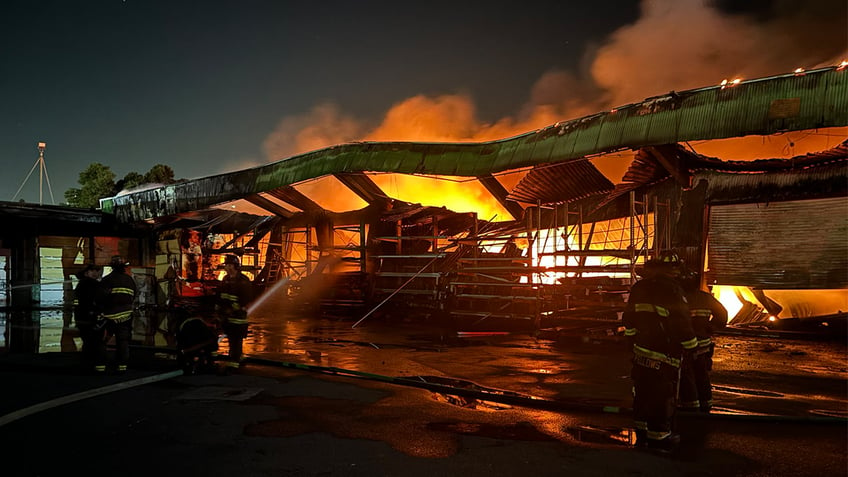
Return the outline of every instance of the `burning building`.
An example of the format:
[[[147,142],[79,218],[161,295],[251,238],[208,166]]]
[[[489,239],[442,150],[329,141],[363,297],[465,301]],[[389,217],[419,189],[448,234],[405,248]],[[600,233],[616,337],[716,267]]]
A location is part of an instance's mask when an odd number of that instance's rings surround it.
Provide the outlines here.
[[[342,144],[290,157],[271,164],[102,199],[102,211],[124,224],[147,224],[156,243],[138,257],[167,288],[165,296],[204,296],[214,284],[224,254],[236,253],[258,286],[283,289],[293,304],[355,318],[355,325],[374,315],[418,316],[470,330],[507,323],[532,329],[564,316],[617,320],[628,290],[646,260],[662,249],[675,249],[727,305],[736,324],[769,325],[769,320],[842,317],[848,307],[848,143],[843,142],[848,124],[848,82],[844,65],[666,94],[497,141],[466,143],[367,142]],[[841,137],[827,148],[788,159],[723,160],[693,151],[690,142],[780,134],[795,131],[825,131]],[[482,196],[478,210],[455,210],[401,198],[387,190],[400,177],[435,178],[467,194]],[[620,183],[615,183],[595,166],[598,159],[630,164]],[[344,210],[333,210],[321,204],[328,189]],[[415,191],[421,195],[439,195],[439,188]]]

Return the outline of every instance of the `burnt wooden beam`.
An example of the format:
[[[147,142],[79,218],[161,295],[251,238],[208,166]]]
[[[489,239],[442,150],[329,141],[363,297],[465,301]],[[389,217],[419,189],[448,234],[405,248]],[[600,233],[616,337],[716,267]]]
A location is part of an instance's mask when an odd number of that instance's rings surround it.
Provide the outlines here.
[[[360,172],[348,172],[344,173],[333,174],[340,182],[369,204],[371,204],[379,200],[385,200],[389,198],[374,181],[364,173]]]
[[[289,218],[293,216],[295,213],[258,194],[251,194],[244,197],[245,200],[266,210],[271,213],[280,217]]]
[[[476,177],[478,180],[507,211],[512,215],[514,219],[520,219],[523,215],[524,210],[518,203],[506,199],[509,193],[497,179],[492,174],[488,175]]]
[[[276,198],[292,205],[304,211],[316,211],[325,210],[321,206],[305,195],[298,191],[293,186],[284,186],[266,192],[270,195]]]
[[[692,184],[692,175],[683,159],[679,154],[679,148],[674,145],[661,145],[657,146],[648,146],[643,148],[646,152],[650,153],[653,157],[675,180],[680,186],[687,190],[691,188]]]

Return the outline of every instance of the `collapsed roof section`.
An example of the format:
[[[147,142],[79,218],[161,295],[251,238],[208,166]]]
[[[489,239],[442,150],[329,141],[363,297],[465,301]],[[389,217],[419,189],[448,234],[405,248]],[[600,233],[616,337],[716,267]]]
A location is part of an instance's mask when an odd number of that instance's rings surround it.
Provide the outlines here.
[[[625,149],[640,149],[640,155],[649,154],[679,181],[685,177],[685,171],[674,166],[672,160],[680,149],[675,143],[848,125],[848,80],[844,67],[829,67],[797,74],[793,73],[720,86],[670,93],[582,118],[562,122],[512,138],[482,143],[363,142],[339,145],[296,156],[255,168],[201,178],[101,200],[102,209],[126,223],[150,220],[208,208],[229,201],[245,199],[280,217],[292,217],[292,210],[258,194],[267,194],[306,212],[315,212],[319,206],[291,186],[307,180],[332,175],[370,204],[384,203],[388,198],[365,173],[378,172],[475,177],[517,218],[522,211],[518,203],[554,203],[585,199],[601,201],[606,192],[620,192],[587,161],[587,157]],[[512,192],[505,191],[492,174],[536,166]]]
[[[629,192],[654,186],[672,178],[682,189],[689,189],[702,180],[707,184],[706,201],[710,204],[781,201],[828,197],[848,196],[848,139],[830,150],[807,154],[787,159],[766,159],[751,161],[726,161],[694,153],[679,145],[667,145],[643,148],[637,152],[634,160],[619,184],[598,204],[597,209],[605,206]]]

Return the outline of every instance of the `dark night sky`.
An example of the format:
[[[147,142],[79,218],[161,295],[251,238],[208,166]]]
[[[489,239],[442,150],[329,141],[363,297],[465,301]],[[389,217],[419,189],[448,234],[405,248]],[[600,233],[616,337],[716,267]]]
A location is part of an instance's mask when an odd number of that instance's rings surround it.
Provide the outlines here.
[[[845,0],[722,2],[716,4],[700,0],[606,1],[345,1],[101,0],[71,1],[8,0],[0,3],[0,194],[0,200],[11,200],[38,158],[37,142],[46,141],[45,161],[56,204],[64,201],[64,190],[77,185],[78,174],[94,161],[109,165],[118,178],[131,171],[144,173],[158,163],[170,165],[178,178],[194,178],[278,160],[300,152],[352,140],[483,140],[507,137],[542,126],[661,93],[718,83],[723,78],[740,74],[750,77],[784,73],[797,67],[830,64],[848,51]],[[39,200],[37,169],[16,199]],[[45,203],[51,202],[45,185]]]

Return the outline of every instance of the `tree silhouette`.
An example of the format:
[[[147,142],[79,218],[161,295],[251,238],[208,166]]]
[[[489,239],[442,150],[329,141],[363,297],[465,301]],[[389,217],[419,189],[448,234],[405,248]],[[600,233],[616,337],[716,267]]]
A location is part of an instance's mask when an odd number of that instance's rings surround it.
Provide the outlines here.
[[[69,205],[82,208],[97,208],[99,205],[99,198],[110,196],[115,186],[115,175],[108,166],[98,163],[91,163],[84,171],[79,174],[78,182],[82,188],[70,188],[63,194]]]

